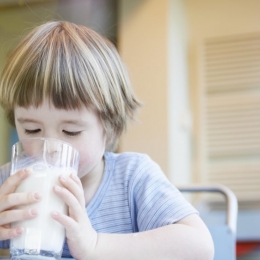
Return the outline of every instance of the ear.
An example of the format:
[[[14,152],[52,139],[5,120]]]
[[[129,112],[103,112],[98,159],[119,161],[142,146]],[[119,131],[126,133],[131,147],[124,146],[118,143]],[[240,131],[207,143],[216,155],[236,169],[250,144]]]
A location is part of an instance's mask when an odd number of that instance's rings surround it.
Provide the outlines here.
[[[109,137],[107,134],[106,137],[106,147],[105,151],[108,152],[114,152],[118,151],[118,146],[119,142],[118,138],[114,135],[110,134]]]

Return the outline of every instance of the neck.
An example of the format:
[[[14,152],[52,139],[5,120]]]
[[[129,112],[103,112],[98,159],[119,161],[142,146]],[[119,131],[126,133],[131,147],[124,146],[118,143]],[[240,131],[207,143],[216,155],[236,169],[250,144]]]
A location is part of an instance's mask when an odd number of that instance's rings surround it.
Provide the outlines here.
[[[84,192],[86,206],[87,206],[94,196],[102,180],[105,165],[104,158],[103,158],[100,163],[95,168],[95,169],[83,177],[81,179],[82,184]]]

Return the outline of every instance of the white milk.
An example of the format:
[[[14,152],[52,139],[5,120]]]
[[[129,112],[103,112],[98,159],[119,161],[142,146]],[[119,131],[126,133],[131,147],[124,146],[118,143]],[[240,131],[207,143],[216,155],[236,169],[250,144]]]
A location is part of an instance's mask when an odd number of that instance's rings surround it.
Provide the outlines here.
[[[60,184],[58,180],[59,175],[64,174],[69,176],[72,173],[77,174],[74,169],[51,168],[42,164],[36,164],[30,167],[32,172],[30,176],[22,182],[16,190],[16,192],[34,192],[36,191],[40,193],[42,197],[41,201],[34,204],[18,206],[19,208],[26,209],[33,208],[37,209],[39,213],[37,217],[34,219],[16,222],[13,225],[14,227],[19,226],[23,227],[24,231],[22,235],[12,240],[12,248],[19,249],[23,249],[29,253],[33,251],[38,252],[41,250],[51,251],[57,253],[61,251],[65,236],[65,228],[51,217],[50,212],[54,210],[62,213],[67,214],[67,207],[63,201],[53,192],[53,187]]]

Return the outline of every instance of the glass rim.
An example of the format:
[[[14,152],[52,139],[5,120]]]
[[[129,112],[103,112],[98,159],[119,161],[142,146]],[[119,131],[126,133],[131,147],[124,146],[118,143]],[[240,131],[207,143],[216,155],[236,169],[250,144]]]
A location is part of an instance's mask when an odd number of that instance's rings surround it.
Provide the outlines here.
[[[13,147],[19,144],[20,143],[21,143],[32,140],[40,140],[45,141],[43,140],[58,142],[62,143],[74,149],[78,154],[79,157],[79,153],[78,149],[74,147],[74,146],[69,143],[62,140],[53,138],[41,137],[29,137],[27,138],[26,138],[19,140],[11,146]]]

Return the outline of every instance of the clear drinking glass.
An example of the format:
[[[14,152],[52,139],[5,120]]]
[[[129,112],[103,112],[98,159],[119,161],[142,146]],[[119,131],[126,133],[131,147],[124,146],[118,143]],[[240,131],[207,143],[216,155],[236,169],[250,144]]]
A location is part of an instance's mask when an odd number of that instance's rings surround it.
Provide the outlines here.
[[[57,260],[61,258],[62,251],[65,238],[65,228],[51,217],[50,212],[54,210],[60,212],[67,213],[67,206],[53,191],[54,184],[60,185],[58,179],[59,175],[64,174],[69,176],[71,174],[77,174],[79,159],[79,152],[69,144],[58,140],[46,138],[28,138],[14,144],[12,148],[11,175],[16,173],[19,169],[29,168],[32,174],[18,186],[15,192],[39,192],[42,197],[41,201],[31,205],[22,205],[16,208],[20,209],[37,208],[39,213],[37,217],[33,219],[16,222],[12,223],[12,227],[21,226],[24,228],[23,234],[16,238],[11,239],[10,252],[12,260],[40,259],[44,259],[48,260],[53,259]]]

